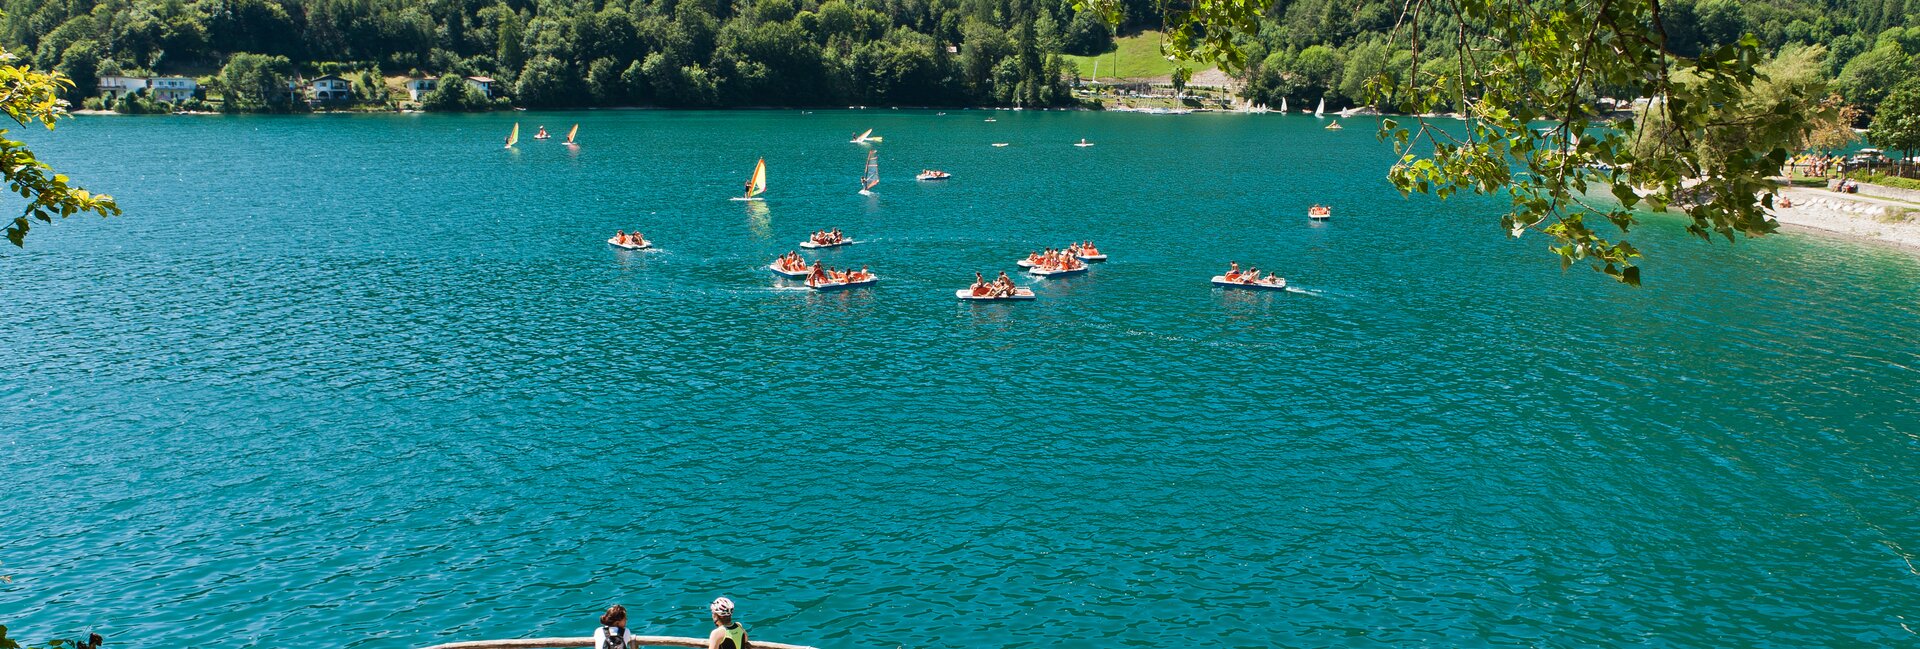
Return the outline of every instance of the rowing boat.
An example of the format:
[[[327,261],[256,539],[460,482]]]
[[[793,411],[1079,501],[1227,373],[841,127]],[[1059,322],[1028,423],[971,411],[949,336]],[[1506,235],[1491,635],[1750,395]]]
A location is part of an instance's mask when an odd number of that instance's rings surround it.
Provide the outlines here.
[[[1023,287],[1015,289],[1013,295],[989,296],[979,296],[973,295],[971,290],[961,289],[956,291],[956,297],[961,300],[976,301],[1015,301],[1034,300],[1036,296],[1032,290]]]
[[[1211,281],[1214,285],[1229,288],[1238,288],[1254,290],[1287,290],[1287,285],[1283,277],[1277,283],[1264,280],[1257,282],[1247,282],[1228,279],[1223,275],[1213,277]]]
[[[854,282],[848,282],[830,283],[815,285],[809,285],[809,287],[817,291],[828,291],[869,286],[878,282],[878,276]]]

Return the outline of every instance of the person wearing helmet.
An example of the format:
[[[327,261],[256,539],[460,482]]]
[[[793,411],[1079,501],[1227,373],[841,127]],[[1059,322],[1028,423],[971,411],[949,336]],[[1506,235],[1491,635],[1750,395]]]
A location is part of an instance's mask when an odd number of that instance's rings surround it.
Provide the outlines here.
[[[709,608],[716,628],[710,633],[708,649],[751,649],[744,626],[733,620],[734,603],[726,597],[718,597]]]

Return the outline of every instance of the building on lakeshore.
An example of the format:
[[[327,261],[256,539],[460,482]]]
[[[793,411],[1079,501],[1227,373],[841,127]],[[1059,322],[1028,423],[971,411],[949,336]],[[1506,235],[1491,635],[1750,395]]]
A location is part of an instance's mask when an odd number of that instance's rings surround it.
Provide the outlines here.
[[[190,77],[176,76],[165,76],[151,78],[149,82],[152,97],[161,101],[172,103],[178,103],[194,98],[198,90],[198,85],[196,80]]]
[[[352,97],[352,87],[351,82],[337,75],[329,74],[312,80],[309,90],[309,97],[312,102],[319,103],[333,103],[350,101]]]
[[[420,79],[410,79],[405,83],[410,101],[419,102],[425,95],[434,90],[437,84],[437,80],[433,78],[424,78]]]
[[[116,75],[104,75],[98,78],[97,93],[107,101],[115,101],[127,95],[146,91],[151,98],[170,103],[177,103],[195,98],[198,91],[198,82],[191,77],[177,76],[155,76],[151,77]]]
[[[486,97],[490,99],[494,96],[491,89],[496,80],[488,77],[476,76],[469,76],[465,78],[469,85],[478,90]]]
[[[141,91],[149,87],[149,78],[117,75],[101,75],[97,85],[98,94],[108,101],[114,101],[123,96]]]

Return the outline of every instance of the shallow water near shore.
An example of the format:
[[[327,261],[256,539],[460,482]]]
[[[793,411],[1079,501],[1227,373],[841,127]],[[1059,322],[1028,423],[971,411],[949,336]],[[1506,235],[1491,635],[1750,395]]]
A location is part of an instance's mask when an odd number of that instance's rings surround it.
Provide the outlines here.
[[[1800,235],[1703,245],[1671,217],[1652,217],[1631,239],[1649,253],[1645,289],[1626,289],[1589,270],[1559,271],[1540,238],[1505,239],[1494,199],[1403,199],[1380,179],[1392,156],[1362,118],[1333,133],[1312,117],[868,110],[261,117],[83,117],[26,139],[75,182],[118,196],[128,215],[36,227],[25,249],[0,252],[0,377],[0,575],[0,621],[25,640],[97,630],[122,645],[414,647],[455,640],[587,635],[606,604],[625,603],[637,632],[704,636],[706,601],[732,596],[756,638],[826,647],[1570,645],[1835,646],[1911,643],[1920,627],[1920,323],[1920,262],[1900,251]],[[1080,278],[1030,281],[1040,299],[1022,304],[957,304],[951,292],[1039,247],[1092,238],[1113,258]],[[878,287],[820,295],[773,276],[764,266],[814,230],[836,226],[862,243],[809,256],[878,273]],[[1207,284],[1231,259],[1285,275],[1299,292],[1222,291]],[[866,150],[846,139],[869,127],[882,137],[877,197],[856,195]],[[583,147],[529,140],[500,149],[513,121],[559,134],[578,121]],[[770,166],[765,204],[730,202],[759,156]],[[641,229],[660,249],[629,254],[603,243],[617,229]],[[1331,223],[1310,225],[1304,211],[1315,202],[1336,206]],[[912,181],[922,167],[953,172],[943,184]]]

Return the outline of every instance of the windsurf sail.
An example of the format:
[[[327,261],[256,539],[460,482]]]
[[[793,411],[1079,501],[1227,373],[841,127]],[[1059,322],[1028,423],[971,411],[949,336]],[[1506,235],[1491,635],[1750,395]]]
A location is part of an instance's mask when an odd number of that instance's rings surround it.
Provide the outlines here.
[[[869,151],[864,174],[861,185],[863,191],[870,190],[879,183],[879,178],[877,160],[877,151]]]
[[[758,162],[752,176],[749,181],[749,186],[746,195],[748,197],[756,196],[764,192],[766,188],[766,166],[762,157]]]
[[[1287,99],[1283,96],[1280,112],[1284,113],[1288,112],[1288,108]]]
[[[519,137],[519,126],[516,121],[508,137],[505,145],[507,148],[511,148],[517,144]]]
[[[578,124],[574,124],[570,130],[565,143],[571,144],[575,143],[575,139],[578,129]]]

